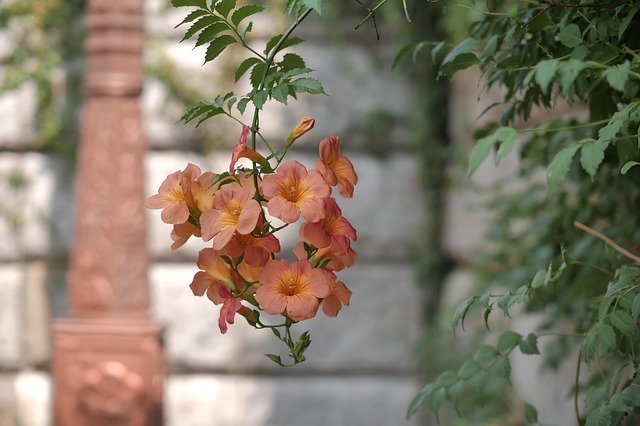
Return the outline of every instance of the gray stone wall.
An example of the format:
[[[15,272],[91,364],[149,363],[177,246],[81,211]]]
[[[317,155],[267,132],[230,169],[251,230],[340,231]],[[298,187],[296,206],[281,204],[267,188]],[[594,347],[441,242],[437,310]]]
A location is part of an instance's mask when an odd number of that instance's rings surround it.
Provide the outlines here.
[[[423,243],[419,234],[426,212],[420,184],[420,160],[406,142],[408,131],[402,118],[410,115],[413,93],[412,83],[389,69],[396,49],[389,40],[383,44],[334,41],[318,19],[306,30],[309,41],[299,50],[331,97],[305,96],[288,107],[268,106],[262,119],[264,134],[280,140],[303,114],[316,117],[316,128],[297,142],[292,157],[311,166],[317,156],[317,143],[328,134],[338,134],[360,177],[354,198],[343,202],[343,212],[358,230],[357,265],[339,275],[353,290],[352,302],[335,319],[319,317],[307,323],[313,338],[306,363],[293,369],[280,369],[261,354],[280,350],[269,333],[255,331],[240,320],[222,337],[217,327],[217,308],[205,299],[193,297],[188,286],[196,269],[195,260],[201,245],[191,242],[177,252],[170,252],[169,226],[160,221],[158,212],[148,212],[149,235],[148,246],[154,261],[149,273],[152,287],[152,317],[165,327],[166,356],[168,371],[165,399],[165,417],[167,426],[256,425],[404,425],[404,411],[419,385],[413,353],[420,332],[421,302],[412,264],[412,247]],[[43,426],[51,424],[50,327],[53,317],[66,316],[66,258],[73,236],[73,162],[39,149],[33,144],[36,90],[27,84],[0,97],[0,189],[4,195],[0,203],[0,426]],[[150,151],[146,159],[147,195],[154,194],[165,176],[193,161],[204,170],[225,170],[240,130],[235,122],[217,119],[199,129],[175,124],[182,111],[158,79],[148,78],[142,102]],[[184,12],[164,8],[164,1],[148,0],[146,25],[149,37],[145,59],[152,65],[168,59],[192,82],[204,82],[207,95],[231,84],[230,71],[240,59],[233,52],[202,68],[203,51],[178,42],[182,31],[172,29]],[[282,17],[277,14],[262,25],[253,42],[259,47],[280,28]],[[372,117],[391,117],[383,135],[371,133]],[[295,229],[281,237],[286,250],[296,241]],[[10,185],[12,176],[26,177],[18,189]]]

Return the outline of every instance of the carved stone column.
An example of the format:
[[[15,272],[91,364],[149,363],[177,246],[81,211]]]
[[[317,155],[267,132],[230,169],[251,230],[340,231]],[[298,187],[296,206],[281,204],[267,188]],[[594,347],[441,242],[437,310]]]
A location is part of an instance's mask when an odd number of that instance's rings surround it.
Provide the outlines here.
[[[149,258],[146,246],[145,213],[143,207],[143,160],[146,149],[139,100],[142,89],[143,0],[89,0],[85,2],[87,35],[85,42],[86,73],[85,82],[85,102],[81,122],[77,177],[75,237],[69,273],[70,303],[70,319],[55,322],[52,368],[55,382],[55,423],[60,426],[111,425],[128,426],[157,425],[162,423],[161,408],[163,376],[163,361],[159,328],[148,321],[149,295],[148,270]]]

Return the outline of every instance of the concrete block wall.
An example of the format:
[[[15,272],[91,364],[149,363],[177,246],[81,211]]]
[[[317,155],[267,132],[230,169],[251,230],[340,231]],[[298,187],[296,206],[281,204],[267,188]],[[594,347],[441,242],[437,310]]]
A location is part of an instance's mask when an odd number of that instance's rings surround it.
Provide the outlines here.
[[[240,320],[222,337],[217,327],[218,308],[203,298],[193,297],[188,286],[196,269],[195,262],[200,245],[194,242],[175,252],[170,252],[169,226],[160,221],[158,212],[148,212],[149,235],[148,246],[154,260],[149,272],[152,289],[152,317],[164,326],[168,372],[165,399],[165,417],[167,426],[230,425],[403,425],[405,408],[419,387],[413,352],[420,331],[421,301],[415,280],[411,250],[421,239],[419,232],[427,211],[420,186],[420,161],[406,143],[407,130],[402,118],[409,116],[414,91],[410,82],[389,69],[397,46],[350,43],[342,45],[332,43],[319,19],[308,33],[309,42],[299,50],[331,97],[304,96],[288,107],[268,106],[262,119],[264,135],[281,140],[303,114],[316,117],[316,128],[297,142],[292,157],[311,166],[317,157],[317,143],[328,134],[338,134],[360,177],[354,198],[341,203],[344,214],[358,230],[357,265],[339,275],[354,291],[351,304],[334,319],[318,316],[299,329],[311,328],[312,342],[306,363],[293,369],[280,369],[261,354],[282,350],[268,333],[253,330]],[[50,330],[52,318],[66,315],[66,257],[73,240],[73,162],[39,149],[33,142],[37,92],[27,84],[0,97],[0,111],[5,118],[0,128],[0,190],[5,194],[0,205],[0,426],[45,426],[51,424]],[[165,176],[193,161],[205,170],[225,170],[240,130],[235,122],[220,119],[199,129],[175,124],[183,110],[171,101],[159,80],[148,78],[142,102],[150,151],[146,159],[147,195],[154,194]],[[207,93],[212,94],[231,82],[229,71],[238,59],[232,52],[216,63],[201,67],[204,51],[177,44],[182,32],[173,28],[184,12],[164,8],[164,0],[149,0],[146,4],[148,37],[147,62],[169,57],[191,82],[208,82]],[[382,112],[385,116],[397,118],[382,136],[370,133],[371,117]],[[255,33],[253,43],[261,46],[280,28],[282,17],[276,14],[261,33]],[[294,229],[281,237],[285,250],[297,241]],[[12,175],[27,178],[18,191],[7,185]],[[214,140],[205,153],[200,149],[199,140]]]

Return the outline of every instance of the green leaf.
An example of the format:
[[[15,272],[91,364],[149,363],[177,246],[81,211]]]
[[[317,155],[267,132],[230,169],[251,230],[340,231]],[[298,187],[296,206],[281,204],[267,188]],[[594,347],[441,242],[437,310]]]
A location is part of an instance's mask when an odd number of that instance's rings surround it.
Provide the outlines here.
[[[591,411],[587,417],[585,426],[610,426],[611,422],[611,411],[607,405],[603,405]]]
[[[529,333],[526,338],[521,340],[518,345],[520,350],[523,354],[540,354],[537,344],[537,337],[534,333]]]
[[[538,84],[544,93],[547,93],[547,91],[549,84],[555,75],[559,67],[559,62],[554,59],[549,60],[545,60],[538,62],[534,68],[535,72],[535,79]]]
[[[499,127],[493,134],[478,140],[471,152],[468,167],[468,175],[472,175],[484,161],[491,151],[493,145],[497,142],[502,142],[499,152],[497,156],[498,161],[507,156],[512,149],[518,134],[516,130],[510,127]]]
[[[479,140],[477,142],[474,146],[470,154],[468,170],[468,175],[471,176],[484,161],[491,151],[493,146],[496,141],[494,136],[490,135]]]
[[[621,131],[628,119],[629,112],[628,108],[617,112],[611,117],[609,121],[606,125],[599,129],[598,134],[598,140],[603,141],[610,141],[617,136],[617,134]]]
[[[274,354],[269,353],[264,355],[269,358],[272,361],[280,366],[283,366],[283,364],[280,356],[279,356],[275,354]]]
[[[464,331],[464,319],[468,311],[471,306],[478,298],[477,296],[473,296],[458,303],[456,307],[454,315],[451,323],[452,327],[456,327],[461,320],[462,323],[462,328]]]
[[[223,22],[216,22],[209,26],[204,29],[200,34],[197,39],[196,43],[196,47],[204,44],[211,41],[219,34],[224,31],[228,29],[228,26]]]
[[[508,309],[511,304],[512,293],[508,292],[499,297],[496,302],[497,306],[503,311],[506,316],[510,317]]]
[[[259,58],[255,57],[250,57],[246,59],[241,63],[240,64],[236,70],[235,75],[235,80],[236,82],[240,80],[245,73],[253,66],[257,64],[262,62]]]
[[[290,85],[296,93],[300,93],[304,92],[312,94],[326,94],[320,82],[315,79],[311,78],[301,78],[296,80],[291,81]]]
[[[474,355],[473,360],[477,362],[480,365],[485,367],[493,362],[498,355],[497,351],[494,347],[487,345],[483,345],[478,349]]]
[[[616,336],[614,331],[612,327],[608,325],[604,324],[598,328],[597,333],[596,333],[599,340],[600,346],[600,353],[606,353],[607,350],[612,350],[616,348]]]
[[[289,71],[295,69],[307,69],[304,61],[299,55],[292,53],[286,53],[281,61],[278,62],[278,64],[282,69],[284,71]]]
[[[250,100],[250,98],[246,97],[241,99],[240,99],[237,104],[236,107],[241,114],[245,114],[244,113],[248,104]]]
[[[444,58],[440,68],[441,72],[445,74],[451,74],[459,70],[461,70],[479,62],[479,60],[473,52],[477,50],[477,41],[471,38],[467,38],[452,49]]]
[[[202,116],[200,116],[199,120],[196,125],[198,128],[200,124],[210,118],[217,115],[223,114],[224,112],[222,108],[216,108],[211,110]]]
[[[410,403],[407,409],[406,416],[405,416],[407,420],[411,418],[418,410],[428,396],[432,394],[435,389],[434,383],[430,383],[423,387],[420,392],[416,395],[414,397]]]
[[[451,370],[447,370],[440,374],[437,378],[435,382],[434,382],[436,387],[447,387],[458,381],[458,377],[457,373]]]
[[[515,129],[508,127],[500,127],[496,133],[496,137],[498,141],[502,141],[497,151],[496,156],[496,162],[499,163],[511,153],[515,144],[516,138],[518,133]]]
[[[458,376],[462,379],[466,380],[472,377],[476,372],[480,371],[480,367],[477,362],[473,360],[469,360],[464,362],[458,371]]]
[[[289,86],[286,84],[282,84],[275,86],[271,91],[271,95],[273,99],[286,105],[287,103],[288,93]]]
[[[272,37],[267,43],[264,52],[266,54],[271,54],[271,52],[276,46],[280,41],[284,34],[279,34]],[[278,51],[284,50],[286,48],[299,44],[303,42],[303,40],[297,37],[290,37],[285,40],[279,48]]]
[[[253,95],[252,100],[257,109],[262,109],[262,108],[266,102],[268,95],[266,90],[259,90]]]
[[[620,25],[618,29],[618,39],[621,40],[624,34],[628,28],[638,10],[638,8],[637,7],[633,7],[628,13],[624,20],[620,23]]]
[[[582,348],[582,357],[585,362],[590,362],[595,358],[596,352],[596,348],[595,344],[597,333],[597,329],[594,328],[589,331],[585,337]]]
[[[591,177],[593,179],[600,165],[604,159],[604,153],[609,143],[605,141],[599,141],[589,138],[581,141],[578,143],[582,146],[580,156],[580,162],[583,168]]]
[[[497,375],[506,379],[510,381],[511,367],[509,358],[505,356],[498,361],[494,365],[494,370]]]
[[[214,16],[205,16],[196,21],[185,33],[184,37],[179,41],[181,42],[191,37],[198,32],[204,28],[217,22],[219,22],[219,18]]]
[[[233,9],[235,8],[236,4],[236,0],[221,0],[215,5],[215,9],[218,13],[226,18]]]
[[[581,71],[585,68],[585,64],[583,61],[575,59],[570,59],[569,61],[561,63],[559,70],[560,78],[560,84],[562,93],[566,98],[573,94],[573,87],[575,80]]]
[[[265,73],[266,68],[266,64],[262,62],[255,64],[250,74],[250,81],[253,87],[257,89]]]
[[[514,348],[519,345],[522,340],[522,335],[510,330],[506,330],[500,337],[496,349],[502,354],[506,353]]]
[[[562,29],[558,35],[560,41],[565,47],[573,48],[581,44],[583,41],[580,29],[576,24],[570,24],[562,28]]]
[[[241,21],[250,16],[263,11],[265,9],[263,6],[253,4],[245,5],[234,11],[231,17],[231,22],[237,27]]]
[[[621,174],[623,175],[627,173],[632,167],[640,165],[640,162],[632,161],[628,161],[628,162],[624,164],[620,171]]]
[[[529,424],[537,424],[538,422],[538,415],[537,411],[535,407],[528,403],[525,403],[524,409],[524,413],[525,421]]]
[[[631,407],[626,403],[624,397],[620,394],[616,394],[609,400],[609,405],[612,411],[623,412],[630,411]]]
[[[171,0],[171,2],[172,6],[176,7],[193,6],[203,8],[207,7],[206,6],[206,1],[204,0]]]
[[[573,158],[579,148],[578,144],[565,148],[559,152],[548,166],[547,175],[547,182],[550,188],[551,189],[555,189],[565,178],[569,170]]]
[[[430,399],[429,404],[430,408],[437,418],[438,414],[440,408],[447,399],[446,389],[442,388],[435,390]]]
[[[637,294],[633,302],[632,309],[632,313],[631,313],[633,321],[637,321],[638,317],[640,313],[640,293],[638,294]]]
[[[637,331],[635,322],[627,311],[617,310],[610,315],[610,321],[612,325],[625,334],[632,334]]]
[[[310,9],[315,10],[320,16],[322,12],[321,8],[322,4],[322,0],[300,0],[302,5],[303,5]]]
[[[531,282],[531,287],[535,289],[535,288],[539,288],[543,286],[545,283],[545,279],[547,275],[547,270],[541,269],[539,270],[538,270]]]
[[[237,43],[236,39],[230,35],[222,35],[211,42],[208,47],[206,52],[205,59],[205,63],[210,61],[214,59],[228,46],[232,44]]]
[[[624,88],[629,76],[630,67],[630,63],[628,60],[621,64],[616,66],[610,67],[603,71],[603,75],[611,87],[621,92],[624,92]]]
[[[182,25],[186,23],[192,22],[194,20],[202,16],[210,14],[209,13],[209,12],[205,10],[201,9],[196,9],[198,10],[193,11],[188,15],[178,24],[173,28],[177,28]]]
[[[636,383],[632,383],[620,393],[624,400],[626,404],[627,404],[632,408],[640,406],[640,386]]]

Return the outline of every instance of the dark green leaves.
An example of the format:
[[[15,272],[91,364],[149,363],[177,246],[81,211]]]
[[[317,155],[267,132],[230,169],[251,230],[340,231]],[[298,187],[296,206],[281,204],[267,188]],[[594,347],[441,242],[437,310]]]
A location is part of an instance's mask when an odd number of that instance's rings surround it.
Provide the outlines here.
[[[290,47],[294,46],[303,42],[303,40],[297,37],[289,37],[283,41],[278,47],[278,52]],[[284,34],[280,34],[273,37],[268,41],[264,51],[265,54],[273,54],[272,50],[279,44]]]
[[[198,9],[198,10],[193,11],[183,19],[183,21],[176,25],[174,28],[177,28],[183,24],[191,22],[200,17],[204,16],[208,14],[208,11],[202,9]]]
[[[538,414],[536,408],[530,404],[526,403],[525,402],[524,411],[525,421],[529,424],[537,424],[538,422]]]
[[[226,18],[227,18],[230,12],[235,8],[236,4],[236,0],[220,0],[215,6],[215,10],[221,15]]]
[[[507,354],[514,348],[519,345],[522,340],[522,335],[513,331],[509,330],[501,335],[498,341],[496,348],[501,354]]]
[[[550,188],[553,189],[557,187],[565,178],[569,170],[573,158],[579,148],[579,145],[575,145],[563,149],[557,154],[549,165],[547,171],[547,182]]]
[[[580,157],[580,162],[584,170],[593,178],[596,173],[598,168],[604,159],[604,152],[608,145],[608,142],[600,141],[590,138],[580,142],[582,145]]]
[[[521,352],[528,355],[535,354],[540,354],[537,343],[537,337],[534,333],[529,333],[526,338],[519,341],[518,345]]]
[[[247,5],[238,9],[234,12],[231,17],[231,21],[236,27],[246,18],[250,16],[258,13],[264,10],[264,7],[259,5]]]
[[[190,38],[197,33],[207,27],[220,21],[219,17],[208,15],[210,16],[205,16],[201,18],[193,24],[191,26],[185,33],[181,41],[183,41]]]
[[[498,151],[497,160],[499,161],[506,157],[511,151],[515,143],[516,138],[518,134],[516,130],[510,127],[500,127],[491,135],[479,140],[474,147],[470,155],[468,170],[469,175],[473,174],[491,152],[492,148],[496,143],[500,142],[502,143]]]
[[[544,93],[546,93],[548,89],[549,85],[556,73],[559,67],[559,62],[556,60],[544,60],[537,63],[534,68],[535,72],[535,79]]]
[[[579,27],[575,24],[570,24],[562,28],[558,36],[561,43],[566,47],[573,48],[579,45],[583,42],[581,33]]]
[[[193,6],[196,7],[205,8],[206,6],[206,0],[171,0],[171,4],[175,7]]]
[[[621,92],[624,92],[624,88],[629,76],[630,66],[630,61],[626,61],[623,63],[613,67],[609,67],[602,73],[611,87]]]
[[[257,64],[262,63],[262,61],[258,58],[254,57],[250,57],[241,62],[241,63],[238,67],[235,72],[235,80],[236,82],[251,68]]]
[[[205,59],[205,63],[210,61],[214,59],[228,46],[237,42],[233,36],[229,35],[222,35],[211,42],[208,47],[206,52]]]
[[[296,93],[300,93],[304,92],[312,94],[326,94],[322,85],[318,80],[311,78],[301,78],[296,80],[291,81],[290,85]]]
[[[478,58],[474,53],[477,49],[477,41],[471,38],[468,38],[457,45],[445,56],[440,67],[440,71],[444,74],[450,75],[457,71],[467,68],[470,66],[478,63]]]

